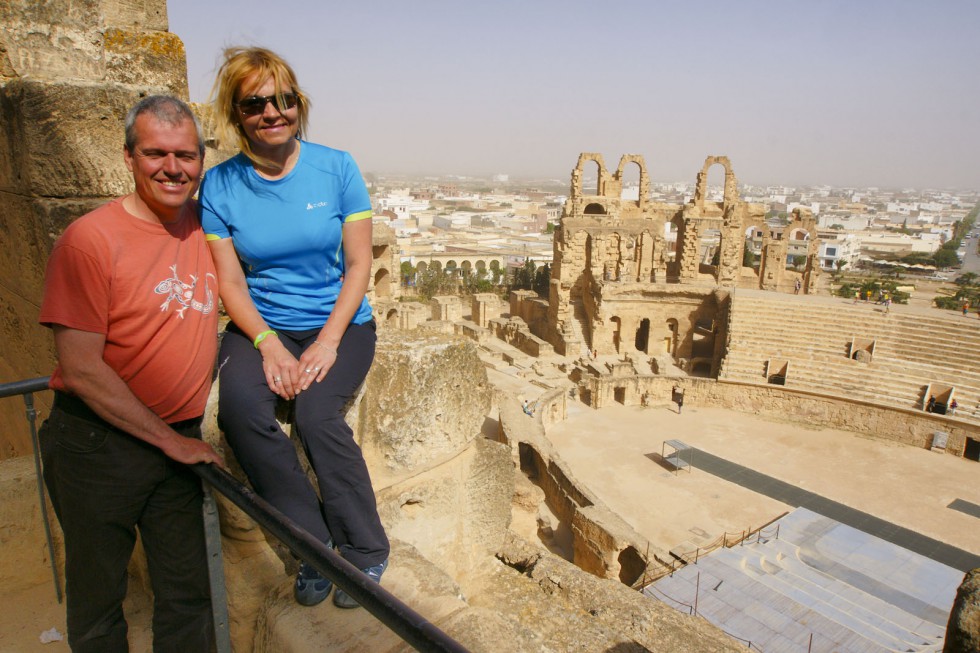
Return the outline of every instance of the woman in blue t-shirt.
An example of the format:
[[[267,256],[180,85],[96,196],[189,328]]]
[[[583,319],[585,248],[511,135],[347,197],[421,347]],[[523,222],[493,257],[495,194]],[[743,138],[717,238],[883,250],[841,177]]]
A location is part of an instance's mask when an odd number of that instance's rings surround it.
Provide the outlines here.
[[[220,348],[219,419],[231,448],[260,496],[378,582],[387,564],[389,543],[377,513],[372,485],[363,456],[344,417],[345,407],[365,378],[373,360],[376,335],[371,308],[365,297],[372,266],[371,203],[360,173],[350,154],[304,141],[310,105],[289,65],[275,53],[261,48],[229,48],[215,83],[214,111],[219,133],[236,141],[241,153],[208,171],[199,193],[202,221],[218,273],[221,298],[231,320]],[[278,400],[295,400],[295,427],[317,478],[320,499],[302,470],[293,445],[275,419],[276,405]],[[303,562],[293,587],[297,602],[313,606],[328,597],[332,583]],[[338,587],[333,600],[339,607],[357,607],[357,603]]]

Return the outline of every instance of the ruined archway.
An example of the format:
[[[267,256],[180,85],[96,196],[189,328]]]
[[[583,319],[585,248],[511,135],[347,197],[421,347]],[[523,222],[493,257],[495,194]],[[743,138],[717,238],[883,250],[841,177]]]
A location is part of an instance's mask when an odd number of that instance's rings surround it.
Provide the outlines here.
[[[647,353],[649,348],[650,326],[650,318],[642,318],[639,323],[635,336],[635,347],[637,351]]]
[[[392,295],[392,291],[391,276],[388,270],[384,268],[377,269],[374,279],[374,293],[377,298],[390,298]]]
[[[679,331],[679,324],[677,320],[672,318],[666,320],[666,325],[668,334],[664,339],[664,343],[665,353],[675,357],[678,343]]]
[[[614,177],[620,188],[620,197],[624,202],[624,207],[629,203],[639,209],[644,209],[649,192],[649,180],[643,156],[634,154],[629,154],[622,157]]]

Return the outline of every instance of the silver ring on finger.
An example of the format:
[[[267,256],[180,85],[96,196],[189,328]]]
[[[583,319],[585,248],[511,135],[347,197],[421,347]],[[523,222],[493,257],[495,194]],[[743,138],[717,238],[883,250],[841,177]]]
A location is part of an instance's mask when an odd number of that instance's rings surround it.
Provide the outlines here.
[[[281,383],[282,380],[281,377],[274,377],[274,382],[277,383]]]
[[[306,372],[304,373],[310,374],[312,371],[312,369],[308,368],[304,370]]]
[[[319,371],[320,369],[320,367],[318,366],[316,366],[312,369],[315,371]]]

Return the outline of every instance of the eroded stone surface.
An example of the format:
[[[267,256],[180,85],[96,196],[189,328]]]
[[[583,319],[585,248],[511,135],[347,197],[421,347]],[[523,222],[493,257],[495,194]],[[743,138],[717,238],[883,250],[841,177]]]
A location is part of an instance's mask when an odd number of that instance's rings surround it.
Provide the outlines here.
[[[946,640],[942,653],[975,653],[980,650],[980,569],[975,569],[967,573],[962,584],[958,590],[951,613],[946,633]]]

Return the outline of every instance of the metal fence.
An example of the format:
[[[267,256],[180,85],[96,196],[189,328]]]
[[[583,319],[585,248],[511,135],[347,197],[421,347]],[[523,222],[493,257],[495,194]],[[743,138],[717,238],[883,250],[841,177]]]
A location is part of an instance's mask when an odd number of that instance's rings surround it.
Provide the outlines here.
[[[464,653],[468,650],[378,584],[372,581],[337,553],[302,529],[226,471],[214,465],[201,463],[190,467],[205,483],[206,496],[213,491],[221,493],[290,549],[292,553],[312,566],[361,604],[364,608],[406,642],[420,651]],[[0,385],[0,398],[23,396],[30,430],[39,499],[58,602],[63,600],[49,523],[37,436],[37,416],[33,394],[48,390],[48,377],[43,377]],[[217,519],[213,501],[206,498],[204,511],[209,547],[209,562],[215,617],[216,644],[220,653],[230,652],[227,612]]]

